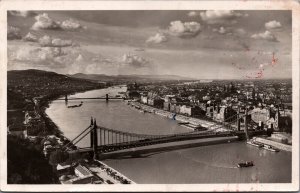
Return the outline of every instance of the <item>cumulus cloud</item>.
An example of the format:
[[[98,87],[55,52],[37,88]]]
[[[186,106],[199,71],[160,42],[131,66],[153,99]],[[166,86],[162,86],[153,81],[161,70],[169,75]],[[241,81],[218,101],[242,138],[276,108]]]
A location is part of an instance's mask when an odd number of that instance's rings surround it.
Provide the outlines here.
[[[76,21],[72,19],[70,19],[63,21],[61,24],[61,28],[65,30],[73,31],[77,30],[81,28],[83,28],[81,24]]]
[[[33,24],[32,29],[35,30],[47,29],[54,30],[60,30],[58,29],[69,31],[75,31],[81,28],[84,28],[81,24],[76,21],[72,19],[69,19],[62,22],[58,21],[54,21],[52,18],[51,19],[47,13],[42,13],[44,14],[40,14],[35,17],[36,22]]]
[[[23,11],[8,11],[8,14],[12,16],[25,17],[31,17],[36,15],[36,13],[32,11],[25,11],[21,10]]]
[[[265,28],[270,30],[271,29],[277,29],[282,27],[281,23],[275,20],[271,21],[270,21],[266,23],[265,24]]]
[[[276,37],[269,31],[265,31],[264,33],[260,33],[254,34],[251,36],[251,38],[256,39],[261,39],[269,41],[273,41],[274,42],[278,41]]]
[[[129,66],[141,68],[142,67],[147,67],[149,63],[149,60],[146,59],[140,56],[132,54],[124,54],[122,57],[121,62],[124,64]]]
[[[236,23],[236,19],[243,16],[247,16],[240,13],[230,10],[206,10],[208,11],[200,12],[200,17],[201,15],[202,20],[209,24],[219,24],[232,23],[230,24]]]
[[[19,49],[12,51],[9,52],[9,58],[10,60],[19,61],[27,61],[39,63],[40,62],[50,61],[57,57],[62,56],[67,54],[59,47],[41,47],[43,48],[29,47],[31,48],[23,49]]]
[[[169,31],[169,34],[175,36],[183,38],[188,38],[197,36],[200,32],[201,31],[201,27],[200,23],[192,21],[193,22],[184,22],[184,23],[180,21],[172,21],[170,24],[168,31]]]
[[[20,31],[20,29],[16,27],[10,26],[8,26],[7,33],[7,39],[10,40],[21,39],[22,37]]]
[[[188,14],[189,17],[196,17],[197,15],[198,14],[194,11],[190,11]]]
[[[42,37],[39,40],[39,44],[44,47],[66,47],[74,45],[72,44],[74,43],[70,40],[64,40],[57,38],[51,38],[50,36],[46,35]]]
[[[221,34],[225,34],[229,32],[229,29],[226,28],[222,26],[218,29],[219,28],[215,28],[214,27],[213,32],[217,32]]]
[[[40,14],[36,16],[35,17],[36,22],[33,24],[32,28],[33,30],[48,29],[58,29],[60,28],[60,24],[52,19],[52,17],[51,19],[47,13],[42,13],[44,14]]]
[[[164,42],[168,41],[167,40],[167,38],[164,34],[160,33],[157,33],[156,35],[149,37],[146,41],[146,43],[154,43],[158,44]]]
[[[23,36],[23,40],[26,41],[33,42],[37,42],[38,40],[37,36],[36,36],[33,34],[29,32],[24,38]]]

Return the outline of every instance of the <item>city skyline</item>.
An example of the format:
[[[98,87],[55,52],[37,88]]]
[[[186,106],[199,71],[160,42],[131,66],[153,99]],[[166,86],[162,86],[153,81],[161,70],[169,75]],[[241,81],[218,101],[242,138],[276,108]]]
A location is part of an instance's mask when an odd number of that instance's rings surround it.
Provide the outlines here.
[[[168,74],[201,79],[258,79],[291,78],[291,11],[226,11],[214,10],[208,11],[204,10],[190,11],[183,11],[34,11],[8,11],[8,70],[33,68],[37,69],[54,71],[58,73],[67,74],[81,73],[94,74],[121,75],[127,74],[156,75]]]

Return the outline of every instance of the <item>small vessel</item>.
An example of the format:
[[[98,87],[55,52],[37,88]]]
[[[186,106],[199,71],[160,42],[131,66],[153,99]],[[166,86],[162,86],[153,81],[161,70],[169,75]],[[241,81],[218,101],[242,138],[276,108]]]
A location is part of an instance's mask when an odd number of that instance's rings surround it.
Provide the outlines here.
[[[81,101],[82,102],[78,105],[73,105],[67,107],[69,108],[74,108],[82,106],[83,102]]]
[[[279,152],[279,149],[276,148],[270,145],[265,144],[263,147],[264,149],[274,152]]]
[[[263,144],[258,143],[251,140],[246,142],[248,143],[247,144],[260,148],[264,146]]]
[[[245,161],[247,162],[242,162],[237,164],[238,169],[239,168],[246,167],[250,167],[254,166],[254,165],[253,161]]]
[[[179,125],[184,125],[189,124],[189,122],[178,122]]]

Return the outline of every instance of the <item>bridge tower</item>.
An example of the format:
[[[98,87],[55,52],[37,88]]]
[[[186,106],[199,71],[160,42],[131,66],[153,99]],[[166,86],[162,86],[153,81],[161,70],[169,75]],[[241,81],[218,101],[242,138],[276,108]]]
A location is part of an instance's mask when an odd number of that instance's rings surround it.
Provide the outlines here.
[[[97,129],[96,119],[94,119],[94,122],[92,127],[92,131],[91,131],[93,134],[92,133],[93,137],[93,158],[94,160],[97,159],[98,155],[97,157],[98,140]]]
[[[237,131],[240,131],[240,107],[238,107],[237,118]]]
[[[106,94],[106,102],[110,101],[109,100],[108,94]]]
[[[248,110],[246,107],[245,112],[245,131],[244,131],[246,135],[246,139],[249,140],[248,126]]]
[[[91,130],[90,133],[90,147],[93,148],[93,141],[94,139],[93,134],[93,130]],[[94,122],[93,121],[93,117],[91,117],[91,122],[90,127],[93,128]]]

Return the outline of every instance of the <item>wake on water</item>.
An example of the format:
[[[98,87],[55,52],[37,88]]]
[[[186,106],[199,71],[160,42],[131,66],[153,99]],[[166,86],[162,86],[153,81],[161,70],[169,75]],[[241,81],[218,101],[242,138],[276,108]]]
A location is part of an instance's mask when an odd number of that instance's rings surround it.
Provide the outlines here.
[[[221,165],[219,165],[213,164],[202,161],[197,160],[191,157],[189,157],[181,153],[180,154],[180,155],[187,159],[191,160],[197,163],[206,165],[212,167],[220,168],[229,169],[236,169],[239,167],[235,166]]]

